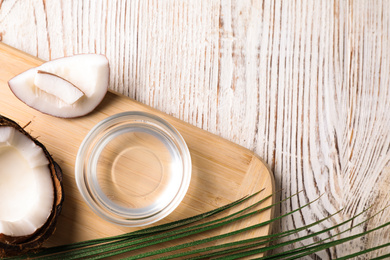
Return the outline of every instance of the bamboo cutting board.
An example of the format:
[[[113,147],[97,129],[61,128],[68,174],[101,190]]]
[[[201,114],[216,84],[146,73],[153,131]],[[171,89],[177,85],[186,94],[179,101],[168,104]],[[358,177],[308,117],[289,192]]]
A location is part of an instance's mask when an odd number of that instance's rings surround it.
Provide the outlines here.
[[[74,167],[77,151],[82,141],[91,128],[104,118],[120,112],[129,111],[144,111],[160,116],[169,122],[181,133],[188,145],[192,160],[192,177],[189,189],[184,199],[177,209],[166,218],[155,225],[177,220],[211,210],[246,195],[262,189],[265,190],[255,199],[257,200],[274,193],[274,182],[272,174],[263,161],[251,151],[186,123],[124,96],[112,92],[108,93],[103,101],[94,112],[84,117],[73,119],[62,119],[44,114],[29,107],[16,98],[10,90],[7,83],[10,78],[32,67],[40,65],[43,61],[8,46],[0,43],[0,114],[10,118],[14,120],[23,126],[31,122],[25,129],[45,145],[57,163],[62,167],[64,178],[65,199],[62,212],[57,224],[57,228],[55,233],[45,245],[49,246],[120,234],[136,230],[141,228],[121,227],[104,221],[92,212],[83,200],[76,186],[74,175]],[[268,210],[255,217],[233,226],[229,226],[215,232],[219,234],[238,228],[270,219],[273,214],[273,210]],[[271,226],[267,226],[230,238],[234,240],[269,234]],[[272,204],[273,199],[269,199],[261,206],[267,206]],[[199,236],[199,238],[212,235],[208,233]]]

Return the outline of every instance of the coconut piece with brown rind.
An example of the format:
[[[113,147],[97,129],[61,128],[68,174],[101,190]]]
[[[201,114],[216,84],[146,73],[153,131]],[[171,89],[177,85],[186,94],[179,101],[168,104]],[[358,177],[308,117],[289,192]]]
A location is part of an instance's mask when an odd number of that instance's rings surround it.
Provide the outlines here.
[[[64,198],[62,179],[62,172],[60,167],[53,159],[43,144],[33,137],[14,121],[4,116],[0,115],[0,126],[8,126],[12,127],[32,140],[35,144],[41,148],[49,162],[48,168],[49,167],[54,190],[54,203],[50,214],[45,224],[38,229],[31,235],[15,237],[3,234],[0,234],[0,257],[4,257],[9,256],[22,254],[39,249],[42,245],[54,232],[57,219],[61,211]]]
[[[110,72],[109,62],[106,56],[98,54],[79,54],[70,56],[59,58],[48,61],[37,67],[32,68],[15,76],[8,81],[10,89],[16,97],[27,105],[43,113],[62,118],[71,118],[83,116],[93,111],[101,102],[106,94],[109,86]]]

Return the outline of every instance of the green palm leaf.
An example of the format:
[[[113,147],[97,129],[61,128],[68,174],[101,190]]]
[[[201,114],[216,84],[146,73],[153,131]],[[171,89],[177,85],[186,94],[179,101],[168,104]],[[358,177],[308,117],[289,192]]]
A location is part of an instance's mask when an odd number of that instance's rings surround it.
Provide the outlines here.
[[[202,239],[154,250],[155,246],[165,242],[193,236],[200,233],[207,234],[213,230],[224,227],[258,214],[290,199],[296,194],[282,201],[266,207],[258,208],[263,202],[270,198],[270,195],[238,211],[215,219],[216,216],[238,206],[259,194],[261,191],[219,208],[202,214],[181,220],[116,236],[92,240],[44,249],[32,254],[10,258],[11,259],[22,259],[26,258],[37,259],[78,259],[82,258],[97,259],[120,255],[126,253],[127,259],[136,259],[153,257],[159,259],[169,259],[180,258],[203,259],[207,258],[220,259],[238,259],[243,257],[254,256],[262,252],[266,255],[257,259],[297,259],[341,244],[363,236],[390,225],[389,222],[357,234],[339,238],[341,234],[351,231],[355,227],[363,224],[375,216],[375,215],[343,231],[319,241],[292,249],[284,249],[294,244],[338,229],[343,225],[353,222],[356,218],[365,213],[368,209],[340,223],[317,232],[312,232],[306,235],[298,235],[299,232],[304,231],[334,217],[339,211],[330,216],[315,222],[293,230],[231,242],[224,242],[225,239],[234,235],[247,232],[263,226],[270,225],[274,222],[284,218],[316,202],[318,199],[304,205],[290,212],[267,221],[248,226],[225,234],[208,236]],[[339,258],[340,259],[350,259],[386,247],[390,246],[390,242]],[[129,257],[129,253],[142,248],[146,252],[139,254],[135,253]],[[282,242],[278,240],[296,234],[296,238]],[[390,255],[387,254],[374,259],[384,259]],[[211,243],[215,241],[220,241],[219,245]],[[273,253],[276,248],[281,253]]]

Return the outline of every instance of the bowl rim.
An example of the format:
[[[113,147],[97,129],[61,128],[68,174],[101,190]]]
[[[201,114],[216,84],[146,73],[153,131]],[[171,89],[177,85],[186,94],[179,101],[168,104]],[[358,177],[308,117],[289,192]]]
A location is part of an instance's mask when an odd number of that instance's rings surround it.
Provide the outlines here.
[[[148,225],[158,221],[164,218],[174,211],[184,198],[188,190],[191,179],[192,171],[192,166],[191,155],[184,139],[178,130],[166,120],[160,117],[150,113],[141,111],[126,111],[109,116],[99,122],[91,129],[84,138],[80,146],[76,157],[75,168],[75,176],[76,184],[80,193],[84,200],[92,211],[105,220],[112,223],[123,226],[134,227]],[[125,213],[117,214],[106,205],[102,205],[93,193],[94,188],[91,181],[87,181],[91,178],[91,174],[87,169],[92,168],[84,166],[89,163],[90,157],[88,151],[93,150],[95,145],[103,133],[109,129],[114,133],[113,129],[122,123],[129,122],[135,122],[140,121],[146,124],[152,123],[157,127],[164,130],[163,133],[167,135],[174,141],[175,147],[179,153],[183,171],[181,173],[182,180],[174,197],[160,210],[146,216],[141,216],[138,218],[130,218]]]

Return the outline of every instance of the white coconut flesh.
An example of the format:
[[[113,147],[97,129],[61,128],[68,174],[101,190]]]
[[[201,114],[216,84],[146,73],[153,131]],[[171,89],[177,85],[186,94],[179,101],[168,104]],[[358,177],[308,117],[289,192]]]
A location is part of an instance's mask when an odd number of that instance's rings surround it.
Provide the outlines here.
[[[51,213],[54,201],[54,187],[51,178],[50,170],[48,166],[49,162],[42,149],[38,146],[29,138],[12,127],[2,126],[0,128],[0,227],[0,234],[16,237],[17,236],[26,236],[32,234],[46,222]]]
[[[49,61],[39,66],[26,71],[12,78],[8,83],[13,93],[22,101],[31,107],[44,113],[59,117],[68,118],[77,117],[85,115],[92,111],[103,99],[108,89],[109,77],[109,64],[106,56],[95,54],[81,54]]]
[[[45,92],[53,95],[65,102],[65,103],[70,105],[74,103],[81,98],[84,94],[83,92],[70,82],[54,74],[44,71],[38,70],[35,76],[34,81],[34,85]]]

